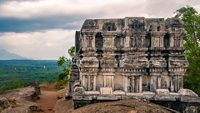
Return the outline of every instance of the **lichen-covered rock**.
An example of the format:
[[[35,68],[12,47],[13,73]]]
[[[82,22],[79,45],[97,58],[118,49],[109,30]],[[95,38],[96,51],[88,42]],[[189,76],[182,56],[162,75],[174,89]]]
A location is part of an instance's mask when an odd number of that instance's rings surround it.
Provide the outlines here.
[[[34,87],[28,87],[24,88],[20,89],[21,90],[17,93],[27,100],[33,100],[37,98],[38,96],[38,95]]]
[[[26,88],[22,88],[14,90],[13,90],[6,92],[3,94],[2,93],[3,97],[0,97],[0,107],[1,113],[33,113],[33,112],[41,110],[41,106],[40,106],[34,102],[31,101],[34,100],[38,96],[34,87],[24,87]]]
[[[41,106],[35,103],[31,104],[33,105],[28,106],[29,110],[29,111],[34,112],[40,111],[41,110]]]
[[[184,112],[185,113],[199,113],[198,110],[199,109],[195,106],[189,106],[188,108],[187,106]]]
[[[8,99],[4,97],[0,97],[0,109],[2,109],[2,110],[7,108],[10,107]]]

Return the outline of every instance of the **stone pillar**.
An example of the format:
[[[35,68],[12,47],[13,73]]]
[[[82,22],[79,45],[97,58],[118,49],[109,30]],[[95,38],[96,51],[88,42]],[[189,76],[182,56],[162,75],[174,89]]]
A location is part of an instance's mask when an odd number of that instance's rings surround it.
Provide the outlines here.
[[[90,75],[88,75],[88,82],[87,80],[88,84],[87,82],[88,86],[88,91],[90,91],[91,87],[91,82]]]
[[[154,47],[154,44],[155,40],[154,42],[155,38],[153,35],[151,38],[151,47]]]
[[[170,39],[170,47],[174,47],[174,36],[171,36]],[[172,33],[171,35],[173,35]]]
[[[132,76],[131,81],[131,87],[132,91],[130,92],[134,92],[135,84],[135,80],[134,76]]]
[[[103,87],[106,87],[106,78],[107,77],[103,76]]]
[[[159,43],[160,41],[160,47],[164,47],[163,37],[160,37],[159,41],[160,39]]]
[[[141,94],[142,90],[142,76],[140,76],[139,79],[139,91]]]
[[[183,87],[183,76],[179,76],[179,82],[180,86],[179,89],[182,89]]]
[[[83,75],[82,78],[82,86],[85,87],[85,75]]]
[[[174,92],[174,87],[173,80],[173,76],[171,76],[170,79],[170,88],[171,92]]]
[[[126,48],[130,46],[130,37],[126,36],[125,39],[124,43],[125,41],[124,46]]]
[[[157,81],[155,80],[155,76],[151,75],[150,87],[150,91],[154,92],[156,88]]]
[[[96,38],[95,40],[95,35],[90,36],[93,38],[91,38],[92,40],[92,48],[95,48],[95,42]]]
[[[141,40],[141,46],[142,48],[145,47],[145,35],[142,35]]]
[[[112,84],[112,88],[114,91],[114,77],[113,75],[111,80]]]
[[[183,39],[181,37],[180,42],[180,47],[183,47]]]
[[[112,37],[112,42],[111,40],[112,44],[111,42],[112,45],[110,46],[115,47],[115,37]]]
[[[93,90],[96,91],[96,74],[94,77],[94,81]]]
[[[83,48],[86,48],[87,47],[87,43],[86,40],[87,42],[86,35],[83,35],[82,42],[83,46],[82,44]]]
[[[127,78],[128,77],[124,76],[124,91],[127,92]]]
[[[158,87],[156,88],[160,89],[161,87],[161,77],[159,77],[157,78],[158,82]]]

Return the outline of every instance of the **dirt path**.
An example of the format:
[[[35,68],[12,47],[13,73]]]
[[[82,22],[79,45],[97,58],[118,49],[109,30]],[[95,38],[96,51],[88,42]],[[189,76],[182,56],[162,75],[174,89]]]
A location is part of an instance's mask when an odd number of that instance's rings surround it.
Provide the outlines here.
[[[42,113],[52,113],[56,112],[54,110],[55,105],[57,101],[57,97],[60,95],[64,94],[66,90],[64,89],[57,91],[50,91],[43,89],[41,91],[40,99],[35,102],[38,103],[40,106],[41,104]]]

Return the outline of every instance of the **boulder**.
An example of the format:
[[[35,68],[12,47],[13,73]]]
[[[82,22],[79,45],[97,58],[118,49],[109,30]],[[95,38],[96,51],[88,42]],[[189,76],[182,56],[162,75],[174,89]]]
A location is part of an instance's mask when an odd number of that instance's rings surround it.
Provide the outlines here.
[[[7,108],[10,107],[8,99],[4,97],[0,97],[0,107],[2,110]]]

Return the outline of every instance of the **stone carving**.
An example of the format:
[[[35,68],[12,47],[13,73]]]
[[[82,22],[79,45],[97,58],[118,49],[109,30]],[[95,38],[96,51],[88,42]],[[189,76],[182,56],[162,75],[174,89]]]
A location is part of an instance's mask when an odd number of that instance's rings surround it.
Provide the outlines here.
[[[162,18],[127,17],[123,19],[89,19],[85,21],[80,31],[76,31],[76,56],[74,57],[75,61],[72,67],[72,71],[69,85],[70,93],[74,100],[74,101],[89,100],[87,101],[102,99],[100,100],[107,99],[112,100],[137,97],[150,99],[158,100],[169,99],[169,101],[175,101],[174,94],[180,95],[179,90],[183,88],[183,76],[186,71],[188,64],[183,54],[183,46],[182,48],[184,30],[180,20],[176,18],[172,18],[165,20]],[[80,83],[77,87],[72,87],[76,80]],[[150,92],[152,93],[145,93]]]
[[[116,31],[116,26],[114,22],[106,22],[108,23],[104,23],[103,28],[104,31]]]

